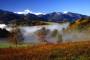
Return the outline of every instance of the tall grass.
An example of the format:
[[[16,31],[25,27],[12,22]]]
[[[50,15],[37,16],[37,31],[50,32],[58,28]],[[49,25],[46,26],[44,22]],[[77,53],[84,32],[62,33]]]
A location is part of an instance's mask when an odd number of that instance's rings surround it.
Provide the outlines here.
[[[90,41],[84,41],[80,42],[76,42],[68,43],[54,44],[45,44],[29,47],[15,48],[4,48],[2,49],[1,47],[0,52],[0,60],[90,60]]]

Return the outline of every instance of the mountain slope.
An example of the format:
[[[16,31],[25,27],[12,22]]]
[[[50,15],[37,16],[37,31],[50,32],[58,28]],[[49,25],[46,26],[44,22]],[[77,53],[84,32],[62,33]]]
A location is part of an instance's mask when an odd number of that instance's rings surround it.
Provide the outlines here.
[[[70,22],[72,22],[78,19],[82,18],[86,18],[88,16],[84,15],[75,13],[70,12],[64,13],[66,14],[59,12],[52,12],[54,13],[50,13],[45,15],[39,15],[39,17],[41,17],[48,20],[48,21],[57,22],[61,22],[66,20]]]
[[[90,30],[90,17],[86,17],[88,18],[83,18],[79,19],[76,21],[72,23],[71,23],[69,27],[71,28],[69,29],[73,29],[84,30]]]
[[[22,15],[16,14],[15,13],[3,10],[0,10],[0,21],[5,22],[3,23],[16,19],[21,19],[22,17]]]

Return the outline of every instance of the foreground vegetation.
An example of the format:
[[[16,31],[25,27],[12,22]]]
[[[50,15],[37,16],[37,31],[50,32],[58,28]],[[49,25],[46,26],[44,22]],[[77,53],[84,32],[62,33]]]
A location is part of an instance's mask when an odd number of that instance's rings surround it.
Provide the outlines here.
[[[7,48],[0,48],[0,60],[90,60],[90,41],[84,41],[80,42],[73,42],[69,43],[71,42],[67,43],[55,44],[45,44],[34,46],[21,47],[20,49],[20,47],[14,48],[16,47],[12,48],[13,47]]]

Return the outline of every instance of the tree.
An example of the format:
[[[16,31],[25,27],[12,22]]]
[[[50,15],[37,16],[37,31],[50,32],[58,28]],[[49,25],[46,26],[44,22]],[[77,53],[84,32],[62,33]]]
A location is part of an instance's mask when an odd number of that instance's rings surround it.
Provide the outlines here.
[[[36,34],[38,38],[41,42],[48,42],[46,39],[47,33],[48,35],[49,30],[44,27],[41,28],[41,29],[36,32]]]
[[[21,32],[19,27],[15,25],[15,26],[12,27],[13,29],[10,36],[10,42],[16,44],[17,47],[17,43],[18,45],[23,39]]]
[[[62,35],[60,33],[56,28],[52,33],[51,36],[57,38],[57,43],[61,43],[63,39],[62,40]]]
[[[0,38],[8,38],[10,34],[11,33],[4,28],[2,30],[0,27]]]

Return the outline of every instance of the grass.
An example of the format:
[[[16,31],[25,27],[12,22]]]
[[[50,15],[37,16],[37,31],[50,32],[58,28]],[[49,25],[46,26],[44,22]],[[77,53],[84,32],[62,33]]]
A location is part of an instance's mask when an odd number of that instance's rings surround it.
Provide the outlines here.
[[[0,48],[0,60],[90,60],[90,41],[83,41],[79,42],[71,42],[67,43],[55,44],[44,44],[33,46],[29,46],[18,48],[20,47],[14,48]]]
[[[4,43],[0,43],[0,48],[7,48],[11,45],[10,44]]]
[[[10,47],[14,48],[19,47],[23,47],[32,46],[32,44],[17,44],[16,46],[16,44],[4,43],[0,43],[0,48],[10,48]]]

